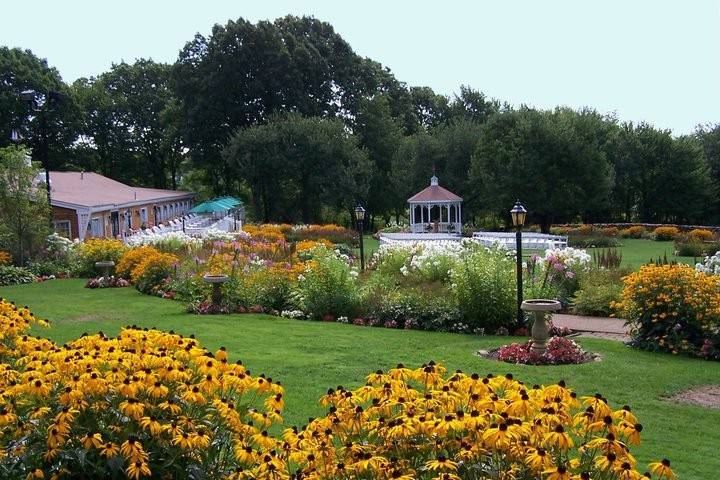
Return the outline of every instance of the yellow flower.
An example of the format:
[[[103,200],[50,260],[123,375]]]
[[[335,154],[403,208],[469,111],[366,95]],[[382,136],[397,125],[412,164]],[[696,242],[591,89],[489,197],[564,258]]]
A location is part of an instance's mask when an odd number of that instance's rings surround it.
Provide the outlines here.
[[[650,464],[649,466],[652,474],[658,476],[658,480],[667,479],[671,480],[677,478],[675,474],[670,467],[670,460],[664,459],[659,462],[655,462]]]
[[[120,451],[120,448],[115,444],[111,442],[107,442],[98,448],[102,457],[109,458],[115,457]]]
[[[84,448],[88,450],[92,448],[101,448],[103,442],[100,433],[96,433],[92,434],[88,433],[82,438],[81,442]]]
[[[147,463],[137,460],[138,461],[131,462],[126,469],[126,473],[128,478],[132,479],[137,480],[142,476],[151,476],[151,471]]]
[[[440,471],[447,470],[456,471],[458,467],[458,464],[448,459],[442,454],[436,457],[436,459],[426,462],[425,466],[428,470],[435,471]]]

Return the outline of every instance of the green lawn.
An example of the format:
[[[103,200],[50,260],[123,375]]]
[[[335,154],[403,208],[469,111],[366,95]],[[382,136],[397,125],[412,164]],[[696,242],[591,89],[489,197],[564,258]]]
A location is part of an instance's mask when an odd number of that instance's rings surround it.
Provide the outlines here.
[[[662,259],[666,254],[668,261],[674,261],[694,265],[694,257],[678,257],[674,255],[674,242],[670,241],[659,241],[643,239],[621,239],[622,247],[619,248],[622,254],[622,265],[637,269],[641,266],[648,263],[652,259]],[[604,249],[588,249],[589,254],[594,250],[605,250]]]
[[[49,330],[39,330],[39,334],[62,343],[85,332],[102,331],[113,335],[124,325],[132,324],[194,334],[210,349],[225,345],[234,359],[242,358],[254,374],[265,373],[282,382],[287,388],[287,423],[300,424],[310,416],[322,414],[315,400],[330,387],[341,385],[352,387],[362,384],[365,375],[379,368],[387,369],[399,362],[414,366],[432,359],[453,369],[504,374],[510,372],[528,383],[548,383],[564,379],[581,394],[604,393],[615,407],[630,404],[645,426],[643,446],[634,449],[643,469],[647,462],[666,455],[684,479],[712,479],[718,476],[717,447],[720,443],[720,411],[670,403],[662,397],[695,385],[720,383],[720,363],[635,351],[618,342],[584,338],[581,343],[587,348],[603,355],[603,362],[574,366],[538,367],[501,364],[476,357],[474,351],[508,342],[507,338],[381,329],[340,324],[292,320],[262,315],[198,316],[185,313],[181,303],[141,295],[132,289],[84,290],[82,280],[56,280],[44,283],[0,288],[0,295],[30,307],[37,315],[52,320],[55,325]]]

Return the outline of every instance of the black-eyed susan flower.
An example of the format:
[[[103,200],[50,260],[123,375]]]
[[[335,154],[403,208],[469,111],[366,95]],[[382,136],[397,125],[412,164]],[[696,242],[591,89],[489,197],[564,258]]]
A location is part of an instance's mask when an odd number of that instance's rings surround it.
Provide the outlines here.
[[[659,462],[654,462],[649,465],[651,473],[654,475],[657,475],[658,480],[666,479],[670,480],[677,479],[676,475],[673,471],[670,466],[670,461],[666,459],[663,459]]]

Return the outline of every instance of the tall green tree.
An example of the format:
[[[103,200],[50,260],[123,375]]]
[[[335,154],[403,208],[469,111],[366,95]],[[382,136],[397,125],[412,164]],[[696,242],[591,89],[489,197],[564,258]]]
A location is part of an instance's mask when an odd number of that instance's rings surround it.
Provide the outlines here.
[[[174,69],[174,83],[183,113],[186,145],[196,166],[206,171],[209,179],[218,191],[233,190],[230,166],[225,163],[219,153],[237,129],[266,122],[274,112],[295,112],[308,116],[351,118],[356,114],[358,102],[364,97],[386,89],[391,75],[376,63],[356,55],[348,43],[328,24],[312,18],[287,16],[271,22],[261,21],[255,24],[241,18],[213,28],[211,36],[198,35],[183,48]]]
[[[544,112],[526,108],[493,116],[485,123],[471,167],[470,178],[473,187],[481,193],[476,208],[506,218],[507,212],[517,198],[521,199],[531,213],[531,219],[540,223],[542,230],[547,231],[553,222],[569,220],[583,215],[587,199],[594,196],[599,201],[608,202],[612,183],[611,168],[605,156],[595,143],[588,144],[577,124],[581,119],[571,117],[579,114],[563,110]]]
[[[403,128],[400,122],[392,116],[389,99],[386,95],[378,95],[361,101],[358,110],[354,125],[354,133],[358,136],[360,144],[367,152],[373,165],[372,174],[369,183],[369,192],[364,206],[368,212],[369,219],[367,223],[371,228],[374,223],[375,216],[382,216],[388,219],[394,207],[393,185],[391,181],[392,159],[396,154],[402,140]]]
[[[122,63],[113,65],[111,70],[95,78],[77,80],[74,85],[84,109],[84,136],[91,141],[86,146],[93,150],[97,156],[97,165],[104,174],[132,183],[162,188],[177,185],[178,168],[181,161],[183,148],[180,136],[180,110],[170,87],[170,66],[142,59],[132,64]]]
[[[33,166],[25,149],[14,146],[0,148],[0,245],[9,250],[16,262],[23,265],[27,259],[38,253],[43,248],[45,237],[50,233],[49,222],[49,210],[44,184],[37,182],[39,170]]]
[[[34,159],[42,159],[45,163],[44,167],[52,169],[66,168],[69,162],[68,151],[77,138],[80,111],[70,90],[54,67],[50,67],[46,60],[39,58],[30,51],[16,48],[0,47],[0,147],[7,146],[12,143],[11,135],[14,130],[20,136],[19,140],[31,149],[31,154]],[[29,103],[21,98],[21,91],[34,90],[41,101],[45,102],[42,113],[34,112]],[[49,92],[58,92],[58,96],[49,97]],[[48,158],[42,158],[46,151]]]
[[[237,131],[223,152],[226,163],[232,166],[236,176],[247,182],[252,193],[252,206],[257,217],[267,221],[300,221],[307,223],[323,221],[327,210],[350,213],[358,201],[366,202],[368,193],[369,183],[372,173],[372,164],[366,152],[359,147],[356,137],[350,135],[341,120],[316,117],[303,117],[298,114],[283,114],[270,118],[266,124],[253,126]]]

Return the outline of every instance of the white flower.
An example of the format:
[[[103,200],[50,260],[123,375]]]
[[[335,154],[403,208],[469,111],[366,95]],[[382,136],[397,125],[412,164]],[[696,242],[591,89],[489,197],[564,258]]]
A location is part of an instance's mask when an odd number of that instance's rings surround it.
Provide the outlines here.
[[[303,275],[301,274],[299,274],[297,278],[297,280],[302,282],[303,281],[307,278]]]

